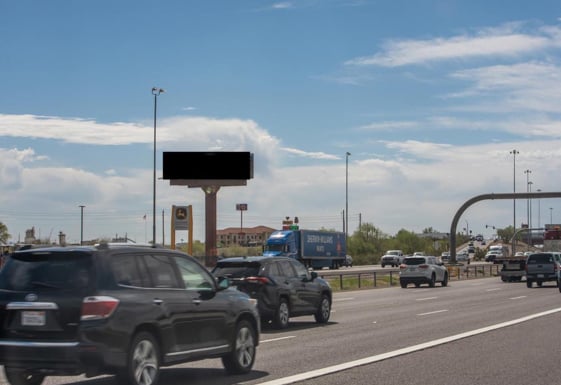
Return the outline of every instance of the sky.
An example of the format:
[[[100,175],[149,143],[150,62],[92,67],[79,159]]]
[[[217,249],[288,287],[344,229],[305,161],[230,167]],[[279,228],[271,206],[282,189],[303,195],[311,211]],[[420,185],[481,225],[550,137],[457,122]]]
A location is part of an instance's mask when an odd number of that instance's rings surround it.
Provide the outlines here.
[[[0,0],[0,79],[0,217],[15,242],[24,240],[26,229],[34,228],[37,237],[54,242],[62,231],[69,242],[126,235],[139,243],[152,240],[154,120],[154,86],[166,90],[157,97],[156,130],[156,200],[157,242],[169,242],[171,205],[193,205],[193,238],[205,240],[205,197],[203,189],[172,185],[162,178],[162,151],[250,151],[254,157],[254,177],[244,186],[221,187],[217,195],[217,228],[267,226],[280,229],[283,218],[298,216],[301,228],[342,230],[347,205],[349,233],[368,222],[390,236],[402,229],[418,233],[428,228],[448,233],[455,213],[466,201],[481,194],[561,190],[561,1],[399,0],[207,0],[123,1],[97,0]],[[533,228],[561,221],[561,203],[558,198],[477,202],[462,215],[457,230],[492,236],[493,229],[530,222]],[[235,211],[238,203],[247,203],[248,211]],[[187,232],[176,232],[176,240],[187,239]]]

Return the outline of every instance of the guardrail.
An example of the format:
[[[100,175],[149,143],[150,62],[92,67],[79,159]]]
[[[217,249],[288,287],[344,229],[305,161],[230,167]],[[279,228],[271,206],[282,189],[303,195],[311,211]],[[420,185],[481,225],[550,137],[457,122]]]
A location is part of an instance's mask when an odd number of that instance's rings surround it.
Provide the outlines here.
[[[320,271],[316,271],[320,277],[327,280],[334,290],[348,290],[367,289],[396,286],[399,286],[399,269],[388,269],[384,270],[376,269],[371,270],[355,271]],[[447,266],[450,281],[489,277],[498,277],[500,271],[501,265],[493,264],[487,265],[453,265]]]

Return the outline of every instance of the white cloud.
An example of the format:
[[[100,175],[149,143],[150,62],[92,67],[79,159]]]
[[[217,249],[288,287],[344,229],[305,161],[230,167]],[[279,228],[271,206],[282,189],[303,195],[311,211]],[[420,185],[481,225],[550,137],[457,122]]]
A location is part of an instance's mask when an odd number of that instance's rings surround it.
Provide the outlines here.
[[[555,48],[561,46],[560,31],[558,27],[551,26],[526,33],[519,31],[522,25],[510,23],[499,28],[487,29],[471,34],[467,34],[445,38],[440,37],[432,39],[418,40],[414,39],[402,40],[391,40],[384,43],[381,52],[368,56],[348,60],[345,64],[352,66],[372,66],[393,67],[423,64],[433,62],[475,58],[504,56],[511,57],[543,50],[549,48]]]

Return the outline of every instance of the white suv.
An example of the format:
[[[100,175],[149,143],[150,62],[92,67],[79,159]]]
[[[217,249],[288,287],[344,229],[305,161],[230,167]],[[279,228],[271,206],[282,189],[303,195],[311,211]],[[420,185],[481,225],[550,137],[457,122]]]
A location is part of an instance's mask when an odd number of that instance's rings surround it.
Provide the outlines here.
[[[417,287],[424,283],[428,284],[431,288],[435,286],[436,282],[440,282],[442,286],[447,286],[448,282],[448,272],[443,263],[437,258],[433,256],[412,256],[410,257],[405,257],[402,264],[400,266],[400,284],[402,288],[406,288],[409,283],[413,283]]]

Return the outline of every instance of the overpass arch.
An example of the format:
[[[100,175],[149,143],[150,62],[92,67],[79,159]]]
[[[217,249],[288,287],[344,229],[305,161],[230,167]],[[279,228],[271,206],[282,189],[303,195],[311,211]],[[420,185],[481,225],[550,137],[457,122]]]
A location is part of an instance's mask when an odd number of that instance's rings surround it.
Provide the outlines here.
[[[457,225],[463,213],[471,206],[479,201],[488,200],[524,199],[561,198],[561,192],[528,192],[524,193],[493,193],[478,195],[466,201],[457,211],[452,221],[450,229],[450,237],[449,241],[450,245],[450,261],[455,264],[456,260],[456,233]]]

